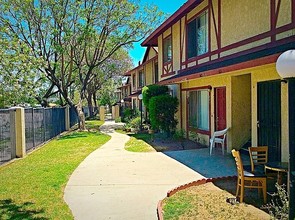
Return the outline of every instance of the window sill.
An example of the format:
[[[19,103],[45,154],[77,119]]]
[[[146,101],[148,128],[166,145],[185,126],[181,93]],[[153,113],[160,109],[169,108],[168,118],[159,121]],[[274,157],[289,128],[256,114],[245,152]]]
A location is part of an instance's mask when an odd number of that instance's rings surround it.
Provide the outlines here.
[[[210,137],[211,133],[209,129],[209,131],[207,130],[202,130],[197,128],[189,127],[188,126],[188,130],[191,131],[205,135],[209,135]]]

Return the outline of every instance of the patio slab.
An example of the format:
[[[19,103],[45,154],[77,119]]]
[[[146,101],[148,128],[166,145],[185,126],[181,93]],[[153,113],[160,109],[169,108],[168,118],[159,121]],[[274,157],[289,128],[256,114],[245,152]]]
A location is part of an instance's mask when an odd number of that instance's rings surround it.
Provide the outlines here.
[[[210,157],[208,148],[202,148],[200,149],[189,150],[177,151],[170,151],[162,152],[166,155],[183,164],[207,178],[212,178],[228,176],[235,176],[237,173],[236,169],[236,165],[233,157],[231,154],[227,154],[223,155],[220,149],[215,149],[212,155]],[[245,155],[242,155],[243,165],[247,166],[251,164],[250,163],[249,156]]]

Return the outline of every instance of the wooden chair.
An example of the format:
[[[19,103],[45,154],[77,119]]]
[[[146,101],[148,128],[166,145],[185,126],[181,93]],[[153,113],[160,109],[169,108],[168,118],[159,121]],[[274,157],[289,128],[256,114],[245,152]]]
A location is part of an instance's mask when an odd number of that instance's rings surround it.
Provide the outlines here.
[[[222,148],[222,152],[224,155],[224,149],[225,141],[228,129],[227,127],[226,129],[219,131],[215,131],[212,138],[210,140],[210,155],[211,157],[213,147],[215,147],[215,144],[221,144]]]
[[[244,171],[242,162],[239,151],[233,150],[232,149],[232,154],[235,159],[237,170],[238,177],[237,178],[237,186],[236,197],[240,197],[239,198],[240,203],[242,203],[244,198],[244,194],[245,188],[253,188],[262,189],[263,193],[263,199],[265,204],[267,200],[267,196],[266,187],[267,189],[266,182],[266,176],[262,174],[257,174]]]
[[[268,161],[268,147],[266,146],[260,146],[258,147],[250,147],[248,148],[250,157],[251,167],[251,172],[258,171],[265,173],[264,172],[264,166]]]

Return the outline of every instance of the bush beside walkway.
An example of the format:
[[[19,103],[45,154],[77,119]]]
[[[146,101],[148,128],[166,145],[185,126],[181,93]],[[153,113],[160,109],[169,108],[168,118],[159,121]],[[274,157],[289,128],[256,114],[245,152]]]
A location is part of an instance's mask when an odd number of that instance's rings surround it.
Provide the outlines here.
[[[71,211],[68,207],[63,198],[63,194],[64,188],[70,176],[77,166],[83,161],[85,157],[108,141],[110,137],[101,133],[97,132],[73,132],[51,141],[38,150],[29,155],[25,158],[14,162],[0,168],[0,219],[73,219]]]

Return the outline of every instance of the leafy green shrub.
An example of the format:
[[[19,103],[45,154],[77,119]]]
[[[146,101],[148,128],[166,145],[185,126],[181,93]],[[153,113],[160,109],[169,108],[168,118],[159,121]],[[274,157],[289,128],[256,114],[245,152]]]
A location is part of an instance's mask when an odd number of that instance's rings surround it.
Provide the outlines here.
[[[184,129],[179,129],[181,130],[176,130],[174,134],[173,135],[173,139],[178,141],[182,141],[185,137],[185,135],[186,133]]]
[[[141,118],[139,117],[135,117],[137,118],[132,119],[130,123],[130,126],[136,130],[140,130],[141,122]]]
[[[123,121],[122,120],[121,117],[119,117],[115,119],[115,123],[119,123]]]
[[[138,117],[140,114],[139,110],[137,109],[125,108],[123,112],[122,122],[129,122],[134,118]]]
[[[169,93],[168,92],[168,88],[167,86],[163,86],[157,85],[153,84],[155,85],[150,85],[143,87],[142,92],[143,98],[143,102],[146,107],[147,111],[149,111],[149,103],[151,98],[157,96],[165,94]]]
[[[171,97],[170,95],[166,94],[164,95],[156,96],[151,98],[149,102],[150,117],[151,125],[153,129],[160,129],[167,133],[169,137],[172,131],[173,132],[174,132],[177,124],[177,120],[175,118],[175,114],[177,111],[178,105],[178,101],[176,97]]]

